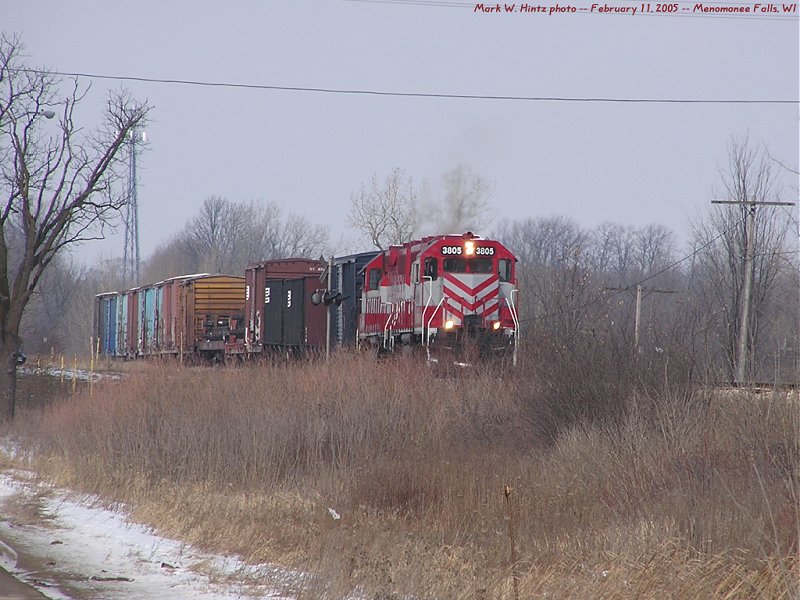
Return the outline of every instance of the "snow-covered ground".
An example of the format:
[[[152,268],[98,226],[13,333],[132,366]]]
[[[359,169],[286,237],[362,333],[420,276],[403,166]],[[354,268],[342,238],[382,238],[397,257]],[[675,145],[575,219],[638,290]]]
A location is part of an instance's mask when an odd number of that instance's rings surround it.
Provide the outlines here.
[[[123,508],[110,510],[99,506],[95,498],[74,498],[62,490],[53,489],[34,483],[25,471],[0,472],[0,565],[53,600],[227,600],[251,598],[289,599],[303,577],[302,573],[284,571],[267,565],[248,566],[236,557],[215,555],[200,551],[178,541],[158,536],[151,529],[128,521]]]
[[[89,370],[70,367],[61,368],[56,366],[51,366],[38,367],[30,365],[18,367],[17,372],[24,375],[39,376],[46,376],[60,378],[69,381],[76,379],[82,381],[88,381],[113,380],[122,379],[125,375],[121,373],[97,372],[98,371],[90,372]]]

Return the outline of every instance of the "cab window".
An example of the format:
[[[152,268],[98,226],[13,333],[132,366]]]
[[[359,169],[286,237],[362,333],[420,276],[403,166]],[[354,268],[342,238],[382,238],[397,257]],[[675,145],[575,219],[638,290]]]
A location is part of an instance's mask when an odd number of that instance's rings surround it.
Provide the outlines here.
[[[368,290],[378,290],[382,274],[380,268],[374,268],[369,270],[368,281]]]
[[[423,273],[424,277],[428,277],[435,281],[438,277],[438,266],[437,259],[433,257],[427,257],[424,262],[424,269]]]
[[[507,282],[511,281],[512,277],[512,269],[511,264],[512,264],[510,259],[500,259],[498,262],[498,275],[501,282]]]

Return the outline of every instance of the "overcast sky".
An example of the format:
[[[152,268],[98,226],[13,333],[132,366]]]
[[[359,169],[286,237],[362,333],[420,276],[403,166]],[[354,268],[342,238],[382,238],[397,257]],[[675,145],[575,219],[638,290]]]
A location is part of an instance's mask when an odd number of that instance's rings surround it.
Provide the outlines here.
[[[665,224],[685,240],[690,220],[708,209],[732,136],[749,138],[795,169],[798,164],[798,104],[641,103],[438,98],[219,87],[82,78],[93,86],[79,116],[86,125],[98,122],[108,88],[124,86],[155,107],[148,130],[149,150],[141,157],[139,199],[141,247],[144,257],[179,230],[207,196],[219,195],[234,201],[275,201],[288,210],[331,227],[333,242],[341,238],[352,192],[375,174],[382,177],[400,166],[417,181],[436,183],[444,172],[464,163],[493,184],[494,221],[563,214],[588,227],[610,220],[632,225]],[[628,99],[733,100],[798,100],[798,11],[730,16],[693,12],[694,2],[678,2],[678,15],[592,13],[592,0],[576,0],[574,14],[480,13],[473,2],[423,0],[243,0],[226,2],[141,0],[134,3],[80,0],[0,1],[3,30],[21,34],[31,64],[65,72],[267,86],[457,95]],[[88,244],[79,252],[86,260],[123,254],[121,233],[107,241]],[[781,172],[785,200],[797,201],[797,176]],[[608,7],[642,7],[631,0],[608,1]],[[733,6],[716,1],[705,6]]]

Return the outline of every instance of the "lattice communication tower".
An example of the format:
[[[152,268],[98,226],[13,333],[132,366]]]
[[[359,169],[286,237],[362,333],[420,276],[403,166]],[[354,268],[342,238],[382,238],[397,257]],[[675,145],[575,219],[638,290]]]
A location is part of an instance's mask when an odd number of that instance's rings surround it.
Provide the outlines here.
[[[126,285],[138,285],[140,281],[140,260],[138,214],[138,194],[137,163],[138,147],[146,142],[146,132],[133,128],[128,135],[129,156],[128,195],[124,219],[125,227],[125,243],[123,261],[123,279]]]

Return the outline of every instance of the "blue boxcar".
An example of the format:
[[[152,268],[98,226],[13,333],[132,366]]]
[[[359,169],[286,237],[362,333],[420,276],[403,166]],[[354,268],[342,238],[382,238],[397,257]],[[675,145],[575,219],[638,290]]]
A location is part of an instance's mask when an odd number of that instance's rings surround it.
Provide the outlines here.
[[[127,313],[128,297],[124,292],[117,293],[117,333],[115,349],[113,355],[119,357],[124,357],[127,355],[128,341],[128,317]]]
[[[103,347],[101,351],[112,356],[116,350],[117,316],[117,295],[115,294],[108,299],[107,316],[106,320],[108,325],[105,337],[105,340],[101,341]]]
[[[116,293],[106,293],[95,296],[94,329],[94,349],[98,349],[100,353],[105,354],[113,355],[116,336]]]
[[[155,294],[155,289],[151,286],[140,288],[138,297],[139,303],[138,317],[139,319],[139,335],[138,354],[143,355],[150,354],[153,348],[154,333],[156,309]]]

